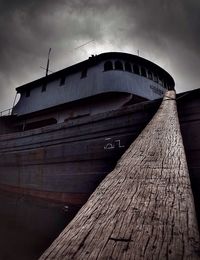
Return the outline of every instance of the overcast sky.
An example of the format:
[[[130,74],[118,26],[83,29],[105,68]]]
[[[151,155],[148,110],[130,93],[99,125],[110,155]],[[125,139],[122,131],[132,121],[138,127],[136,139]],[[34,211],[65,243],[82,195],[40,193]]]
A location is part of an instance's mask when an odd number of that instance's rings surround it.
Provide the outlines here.
[[[177,92],[188,90],[200,87],[200,17],[200,0],[194,0],[74,0],[0,0],[0,110],[12,107],[15,93],[15,88],[45,75],[45,71],[40,66],[46,67],[47,54],[50,47],[52,48],[50,68],[53,72],[88,58],[92,54],[97,54],[109,51],[119,51],[137,54],[138,48],[141,56],[154,62],[164,68],[174,77]],[[81,48],[76,47],[92,41]]]

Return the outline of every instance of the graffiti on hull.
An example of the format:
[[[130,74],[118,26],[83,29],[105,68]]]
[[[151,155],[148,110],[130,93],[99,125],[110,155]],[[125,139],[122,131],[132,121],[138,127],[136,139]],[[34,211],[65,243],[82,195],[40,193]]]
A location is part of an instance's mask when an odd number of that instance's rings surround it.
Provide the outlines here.
[[[106,144],[104,146],[104,150],[112,150],[118,148],[123,148],[125,147],[122,143],[120,139],[106,138],[105,137]]]

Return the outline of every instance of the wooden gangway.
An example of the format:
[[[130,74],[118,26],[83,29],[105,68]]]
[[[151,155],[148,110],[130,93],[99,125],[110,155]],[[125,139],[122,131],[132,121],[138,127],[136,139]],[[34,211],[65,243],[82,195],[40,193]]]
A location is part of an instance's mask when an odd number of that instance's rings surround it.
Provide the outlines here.
[[[60,235],[39,259],[75,259],[79,260],[86,259],[159,259],[199,259],[199,236],[194,205],[193,198],[179,123],[176,106],[175,91],[168,91],[165,96],[159,110],[151,121],[129,148],[118,162],[115,168],[102,182],[91,196],[87,202]]]

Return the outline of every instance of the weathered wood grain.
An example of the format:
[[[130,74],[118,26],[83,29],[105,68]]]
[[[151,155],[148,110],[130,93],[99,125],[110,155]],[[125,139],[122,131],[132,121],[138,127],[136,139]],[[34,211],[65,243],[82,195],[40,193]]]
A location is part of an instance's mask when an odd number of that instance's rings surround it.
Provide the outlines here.
[[[199,236],[192,194],[184,149],[180,132],[174,91],[168,91],[158,111],[152,120],[139,136],[132,144],[119,161],[115,169],[106,177],[79,212],[76,216],[49,248],[43,254],[40,259],[143,259],[199,259]]]

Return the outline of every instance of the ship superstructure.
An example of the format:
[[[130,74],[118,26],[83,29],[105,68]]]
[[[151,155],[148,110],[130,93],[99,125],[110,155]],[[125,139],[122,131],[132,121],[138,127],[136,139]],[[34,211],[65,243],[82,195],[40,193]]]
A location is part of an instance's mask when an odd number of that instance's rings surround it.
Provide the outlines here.
[[[92,115],[118,109],[128,103],[135,103],[147,100],[154,100],[162,97],[167,89],[174,89],[174,82],[171,76],[164,70],[155,64],[138,56],[122,53],[111,52],[90,57],[89,59],[57,72],[24,85],[16,89],[20,96],[19,102],[15,106],[12,113],[18,117],[15,126],[20,130],[24,130],[36,128],[51,124],[66,122],[69,119],[87,115]]]

